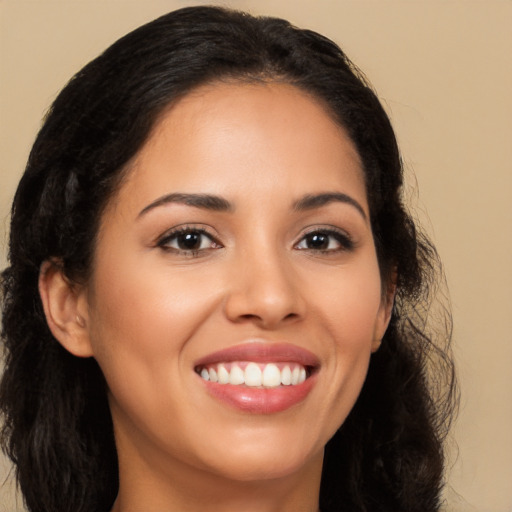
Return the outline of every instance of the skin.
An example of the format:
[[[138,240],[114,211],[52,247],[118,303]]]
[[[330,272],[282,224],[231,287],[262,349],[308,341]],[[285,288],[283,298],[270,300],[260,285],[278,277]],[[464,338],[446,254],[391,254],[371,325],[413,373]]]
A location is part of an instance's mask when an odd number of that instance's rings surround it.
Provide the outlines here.
[[[102,219],[91,280],[81,288],[71,286],[51,263],[42,268],[40,290],[51,330],[66,348],[78,357],[96,357],[107,379],[120,465],[120,490],[113,512],[149,510],[280,512],[317,511],[323,448],[351,410],[364,382],[371,353],[377,350],[389,320],[393,291],[383,291],[371,228],[362,168],[355,146],[317,100],[287,84],[223,84],[200,87],[166,111],[133,163],[123,184],[108,206]],[[256,340],[263,344],[286,343],[309,350],[319,361],[313,388],[304,401],[276,414],[255,414],[232,407],[211,396],[194,370],[194,362],[210,353]],[[231,204],[229,211],[217,211],[175,202],[157,202],[168,193],[218,195]],[[205,230],[198,250],[185,252],[171,232],[175,227]],[[335,200],[299,211],[293,205],[307,195],[326,193],[346,194],[352,202]],[[343,236],[328,235],[325,250],[317,249],[307,235],[312,231],[334,230]]]

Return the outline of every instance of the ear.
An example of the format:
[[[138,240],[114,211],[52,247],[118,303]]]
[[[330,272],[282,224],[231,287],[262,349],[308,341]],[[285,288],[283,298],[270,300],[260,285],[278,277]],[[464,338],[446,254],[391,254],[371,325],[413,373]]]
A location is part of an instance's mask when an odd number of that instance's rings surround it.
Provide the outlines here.
[[[56,261],[46,261],[41,265],[39,277],[39,293],[42,301],[47,323],[52,333],[62,346],[75,356],[82,357],[92,357],[92,350],[89,338],[88,326],[87,299],[85,287],[80,287],[71,283],[63,273],[61,266]]]
[[[395,269],[387,285],[386,290],[383,291],[380,305],[375,325],[374,336],[371,349],[372,353],[377,351],[381,344],[382,340],[390,321],[396,292],[396,286],[397,274]]]

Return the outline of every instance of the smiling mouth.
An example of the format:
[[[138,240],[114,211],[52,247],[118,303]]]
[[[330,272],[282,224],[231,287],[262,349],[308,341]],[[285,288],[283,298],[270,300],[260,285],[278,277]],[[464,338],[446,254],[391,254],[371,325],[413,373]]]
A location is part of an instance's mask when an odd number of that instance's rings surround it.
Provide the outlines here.
[[[291,362],[274,362],[262,363],[247,361],[232,361],[198,366],[194,369],[203,380],[224,385],[242,386],[252,388],[274,388],[290,386],[296,386],[303,383],[312,374],[313,368],[309,366],[304,366],[300,364]]]
[[[243,413],[258,414],[272,414],[282,412],[300,404],[305,400],[316,384],[321,365],[317,356],[308,350],[291,344],[283,343],[271,343],[260,340],[252,340],[206,355],[195,362],[194,370],[207,393],[220,402]]]

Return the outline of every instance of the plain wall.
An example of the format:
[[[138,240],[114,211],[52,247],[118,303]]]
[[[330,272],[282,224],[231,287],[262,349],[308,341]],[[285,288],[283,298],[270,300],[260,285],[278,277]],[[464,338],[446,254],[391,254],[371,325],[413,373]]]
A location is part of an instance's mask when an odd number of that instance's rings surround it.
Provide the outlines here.
[[[260,14],[272,14],[287,18],[300,26],[316,29],[334,39],[369,77],[386,106],[396,129],[411,186],[417,181],[419,193],[415,208],[426,223],[444,262],[453,307],[454,323],[454,343],[462,392],[461,411],[453,433],[446,509],[451,511],[512,512],[512,95],[512,1],[508,0],[309,0],[235,0],[222,3]],[[199,3],[194,1],[50,0],[0,0],[0,267],[6,266],[5,247],[10,203],[43,114],[70,76],[121,35],[146,21],[175,8]],[[22,510],[20,498],[15,502],[12,482],[0,489],[0,512]],[[0,485],[9,470],[8,462],[0,460]]]

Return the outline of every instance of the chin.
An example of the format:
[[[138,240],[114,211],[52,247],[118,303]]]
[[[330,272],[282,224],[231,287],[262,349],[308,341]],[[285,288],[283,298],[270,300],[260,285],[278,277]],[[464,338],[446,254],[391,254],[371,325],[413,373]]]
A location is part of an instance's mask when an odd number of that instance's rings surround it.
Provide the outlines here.
[[[321,464],[323,457],[323,449],[321,453],[311,457],[297,456],[290,457],[285,455],[279,456],[264,457],[256,455],[252,458],[248,457],[242,458],[235,460],[231,459],[226,466],[218,469],[220,473],[230,480],[241,482],[257,482],[284,479],[297,474],[303,471],[311,465],[316,465],[319,460]]]
[[[242,482],[261,481],[285,478],[303,471],[311,465],[316,467],[322,464],[324,447],[324,442],[305,439],[304,433],[294,436],[288,429],[284,432],[273,433],[263,428],[256,436],[245,435],[243,440],[235,435],[227,437],[224,442],[217,443],[216,449],[205,462],[210,471],[220,474],[231,480]]]

